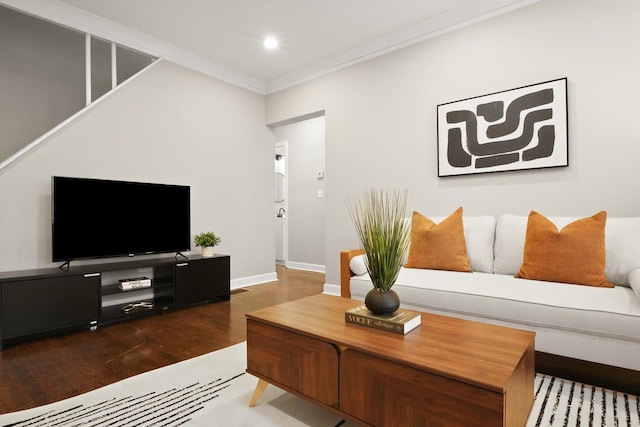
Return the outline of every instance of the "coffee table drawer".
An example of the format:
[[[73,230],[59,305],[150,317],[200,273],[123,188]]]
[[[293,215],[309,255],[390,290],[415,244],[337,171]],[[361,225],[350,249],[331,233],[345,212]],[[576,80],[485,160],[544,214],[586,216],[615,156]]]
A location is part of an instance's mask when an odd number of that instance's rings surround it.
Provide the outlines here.
[[[472,427],[503,426],[503,394],[494,392],[448,378],[382,359],[358,351],[347,349],[341,355],[340,376],[341,380],[340,409],[345,412],[369,424],[379,426],[457,426]]]
[[[338,408],[338,375],[339,357],[338,350],[331,344],[248,318],[247,323],[247,371],[252,374],[284,389],[301,394],[332,407]]]

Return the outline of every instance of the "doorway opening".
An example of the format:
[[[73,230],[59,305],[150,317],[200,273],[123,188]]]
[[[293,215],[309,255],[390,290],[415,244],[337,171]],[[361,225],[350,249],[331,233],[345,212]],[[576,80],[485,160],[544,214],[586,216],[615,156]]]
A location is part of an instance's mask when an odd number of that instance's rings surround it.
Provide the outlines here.
[[[274,216],[276,223],[276,263],[291,268],[325,273],[325,118],[323,114],[273,127],[273,132],[276,139],[275,163],[276,179],[276,196],[282,187],[283,198],[276,197]]]
[[[287,183],[287,141],[276,143],[275,150],[275,209],[276,213],[275,218],[276,265],[287,266],[287,260],[288,246],[286,213],[288,208],[287,203],[288,198],[287,193],[288,188]]]

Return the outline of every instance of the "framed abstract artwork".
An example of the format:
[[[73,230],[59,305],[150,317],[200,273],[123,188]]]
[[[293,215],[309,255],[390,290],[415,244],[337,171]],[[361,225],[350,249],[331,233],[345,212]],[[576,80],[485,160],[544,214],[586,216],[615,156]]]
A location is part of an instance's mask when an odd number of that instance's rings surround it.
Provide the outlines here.
[[[443,104],[437,105],[438,163],[438,177],[484,173],[568,166],[568,135],[567,78],[555,80]]]

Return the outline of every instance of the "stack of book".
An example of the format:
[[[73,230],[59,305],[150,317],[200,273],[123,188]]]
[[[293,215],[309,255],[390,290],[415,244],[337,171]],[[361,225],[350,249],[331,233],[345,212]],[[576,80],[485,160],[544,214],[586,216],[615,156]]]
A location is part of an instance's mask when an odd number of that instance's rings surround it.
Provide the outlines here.
[[[364,305],[345,311],[345,319],[346,323],[369,327],[400,334],[406,334],[417,327],[421,324],[421,316],[419,313],[403,309],[399,309],[393,313],[388,315],[375,315]]]
[[[118,285],[118,289],[125,291],[151,287],[151,279],[144,277],[138,277],[136,278],[124,279],[120,280]]]

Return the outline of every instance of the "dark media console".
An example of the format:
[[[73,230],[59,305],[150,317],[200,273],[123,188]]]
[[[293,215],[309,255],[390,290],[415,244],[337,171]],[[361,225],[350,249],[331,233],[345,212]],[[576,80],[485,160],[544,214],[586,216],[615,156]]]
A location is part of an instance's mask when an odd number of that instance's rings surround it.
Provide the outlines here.
[[[56,331],[98,326],[174,309],[186,307],[192,304],[220,300],[230,300],[230,256],[218,255],[208,259],[194,254],[187,259],[169,257],[75,266],[65,269],[54,268],[8,272],[0,272],[0,350],[3,342]],[[118,281],[141,276],[151,278],[151,287],[123,291],[118,288]]]

